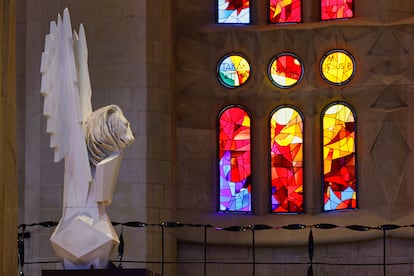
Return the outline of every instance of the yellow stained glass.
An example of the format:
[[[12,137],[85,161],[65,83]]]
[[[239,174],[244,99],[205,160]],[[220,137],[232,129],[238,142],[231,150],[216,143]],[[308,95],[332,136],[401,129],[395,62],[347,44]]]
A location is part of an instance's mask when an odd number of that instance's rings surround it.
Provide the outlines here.
[[[352,56],[347,52],[343,50],[334,50],[329,52],[322,58],[321,65],[321,73],[324,80],[331,84],[340,85],[345,84],[351,80],[354,75],[355,71],[355,62]]]
[[[250,127],[250,118],[246,116],[245,116],[242,123],[243,126]]]
[[[354,139],[350,138],[344,138],[346,139],[342,139],[335,143],[330,144],[330,145],[325,147],[325,150],[330,151],[325,156],[327,156],[330,152],[333,160],[334,159],[338,159],[338,158],[346,156],[353,153],[354,149]]]

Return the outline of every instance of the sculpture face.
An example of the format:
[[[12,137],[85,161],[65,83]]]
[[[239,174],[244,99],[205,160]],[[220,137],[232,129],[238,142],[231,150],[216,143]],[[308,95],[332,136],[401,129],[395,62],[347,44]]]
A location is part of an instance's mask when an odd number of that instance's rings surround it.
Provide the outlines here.
[[[116,105],[108,105],[93,112],[87,119],[84,125],[86,141],[88,149],[88,153],[91,164],[95,165],[113,153],[121,151],[126,147],[134,142],[135,140],[134,136],[131,130],[129,121],[125,117],[121,109]]]
[[[125,117],[123,113],[119,114],[118,113],[116,120],[114,120],[115,126],[114,125],[115,132],[119,140],[118,142],[121,149],[125,148],[134,142],[135,140],[134,136],[130,127],[130,123],[129,122]]]

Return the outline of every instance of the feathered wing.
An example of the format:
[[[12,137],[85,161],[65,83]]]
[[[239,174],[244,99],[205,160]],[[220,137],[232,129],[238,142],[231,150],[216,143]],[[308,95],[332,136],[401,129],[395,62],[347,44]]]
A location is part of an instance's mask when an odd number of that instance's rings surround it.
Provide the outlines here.
[[[88,52],[85,32],[82,24],[80,24],[79,35],[74,31],[74,54],[77,67],[80,99],[80,103],[82,116],[82,120],[84,123],[92,112],[92,108],[91,101],[92,92],[89,74],[88,63]]]
[[[47,120],[47,131],[50,135],[50,147],[54,149],[54,161],[58,162],[65,157],[64,190],[64,207],[83,207],[86,203],[90,184],[92,179],[88,156],[82,124],[84,116],[91,111],[90,97],[91,93],[88,71],[83,68],[81,74],[87,73],[87,77],[78,75],[78,69],[87,64],[87,60],[76,61],[75,57],[71,23],[68,9],[66,8],[63,15],[63,21],[59,14],[57,21],[50,24],[50,33],[46,36],[44,53],[42,54],[41,67],[42,80],[41,85],[41,93],[44,97],[44,108],[43,113]],[[87,59],[86,39],[83,39],[84,46],[76,46],[78,57],[80,52]],[[89,92],[82,88],[86,95],[80,96],[80,87],[85,87],[85,80],[82,84],[78,82],[86,79],[89,84]],[[81,97],[83,102],[81,107]]]

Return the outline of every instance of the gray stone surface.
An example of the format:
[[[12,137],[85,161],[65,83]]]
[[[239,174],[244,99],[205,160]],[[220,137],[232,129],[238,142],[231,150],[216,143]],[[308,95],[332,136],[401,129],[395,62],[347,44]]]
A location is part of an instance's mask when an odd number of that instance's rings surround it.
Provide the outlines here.
[[[58,187],[60,179],[48,173],[52,162],[41,112],[39,65],[44,36],[48,29],[48,24],[65,6],[69,6],[74,26],[84,22],[88,38],[91,80],[94,107],[116,102],[124,109],[133,129],[137,129],[136,141],[124,158],[113,203],[108,212],[112,220],[123,222],[135,220],[156,223],[163,221],[180,221],[184,223],[209,223],[220,226],[257,224],[261,223],[279,226],[291,223],[304,223],[310,225],[323,222],[341,225],[358,224],[375,226],[387,223],[411,224],[414,216],[412,195],[414,179],[410,173],[413,167],[412,153],[414,133],[411,127],[414,116],[413,9],[412,1],[357,1],[354,19],[329,22],[318,22],[318,3],[304,5],[304,23],[295,25],[267,26],[266,1],[251,1],[257,15],[250,26],[216,26],[214,1],[73,0],[16,0],[19,4],[17,41],[19,77],[25,84],[18,83],[18,109],[25,113],[24,128],[20,126],[19,147],[24,149],[19,156],[19,164],[24,164],[24,177],[19,175],[19,222],[33,222],[59,218],[60,210],[56,206],[61,193],[57,190],[47,198],[40,199],[40,192],[50,187]],[[359,211],[320,215],[320,113],[327,104],[341,99],[353,106],[357,114]],[[268,116],[276,106],[286,103],[297,105],[305,115],[305,182],[306,214],[298,216],[271,216],[267,214],[269,198],[268,192],[267,133]],[[216,157],[216,118],[222,107],[236,103],[246,106],[252,115],[253,141],[254,213],[248,216],[216,215],[217,178]],[[315,261],[382,262],[381,231],[358,233],[344,229],[315,231]],[[266,260],[277,258],[285,262],[306,260],[307,231],[270,230],[262,232],[256,237],[260,250],[257,256]],[[288,91],[276,89],[266,77],[268,60],[281,51],[291,51],[301,57],[305,65],[305,75],[300,83]],[[352,81],[343,87],[333,87],[323,81],[319,73],[319,62],[324,53],[333,48],[345,48],[356,57],[357,71]],[[235,91],[229,91],[216,80],[216,63],[226,52],[241,51],[253,62],[252,78],[247,85]],[[161,233],[158,227],[131,229],[125,227],[125,260],[161,261]],[[251,260],[251,234],[210,231],[208,256]],[[202,254],[203,229],[168,229],[167,260],[199,258]],[[387,242],[387,261],[412,261],[410,250],[414,233],[409,227],[392,231],[392,239]],[[48,229],[33,228],[32,238],[26,241],[27,261],[45,261],[55,259],[50,250],[41,246],[48,244]],[[314,265],[315,275],[381,275],[382,267]],[[307,265],[263,265],[257,267],[257,275],[305,275]],[[207,275],[252,275],[250,265],[226,265],[210,264]],[[199,264],[166,265],[166,275],[203,275]],[[387,275],[411,275],[413,265],[387,267]],[[55,264],[26,266],[29,275],[38,276],[39,267],[54,268]],[[150,264],[148,268],[160,273],[160,264]],[[125,266],[145,266],[127,262]]]

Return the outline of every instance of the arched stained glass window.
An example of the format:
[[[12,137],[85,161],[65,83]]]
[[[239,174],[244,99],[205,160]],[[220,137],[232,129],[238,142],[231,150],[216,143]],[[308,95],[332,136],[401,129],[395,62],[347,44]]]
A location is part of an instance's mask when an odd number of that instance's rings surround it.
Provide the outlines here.
[[[217,23],[227,23],[250,24],[250,0],[217,0]]]
[[[349,82],[353,77],[355,73],[356,67],[355,61],[352,55],[346,51],[341,49],[336,49],[328,52],[322,57],[320,67],[322,77],[327,83],[335,85],[343,85]]]
[[[301,0],[269,0],[269,8],[270,14],[269,19],[270,23],[301,23]]]
[[[237,53],[233,53],[225,56],[219,61],[217,68],[218,78],[221,83],[225,86],[229,88],[235,88],[240,86],[246,83],[250,76],[250,65],[246,58],[242,55]]]
[[[351,18],[354,16],[353,1],[354,0],[321,0],[321,19],[324,20],[342,19],[347,18]]]
[[[236,106],[231,106],[224,109],[220,114],[218,119],[219,123],[219,138],[218,136],[219,148],[219,210],[227,212],[249,212],[252,210],[251,203],[251,139],[250,116],[242,107]]]
[[[323,178],[324,200],[324,211],[328,211],[349,209],[353,209],[357,207],[356,151],[355,149],[356,123],[354,113],[350,107],[343,103],[333,103],[326,108],[322,114],[323,148]]]
[[[303,213],[303,207],[303,122],[302,115],[293,107],[284,106],[276,109],[273,113],[270,120],[270,142],[271,176],[271,201],[273,213]]]
[[[295,55],[291,53],[281,53],[272,59],[269,65],[268,69],[268,73],[269,77],[273,84],[281,88],[289,88],[297,84],[302,79],[304,71],[304,66],[300,59]]]

